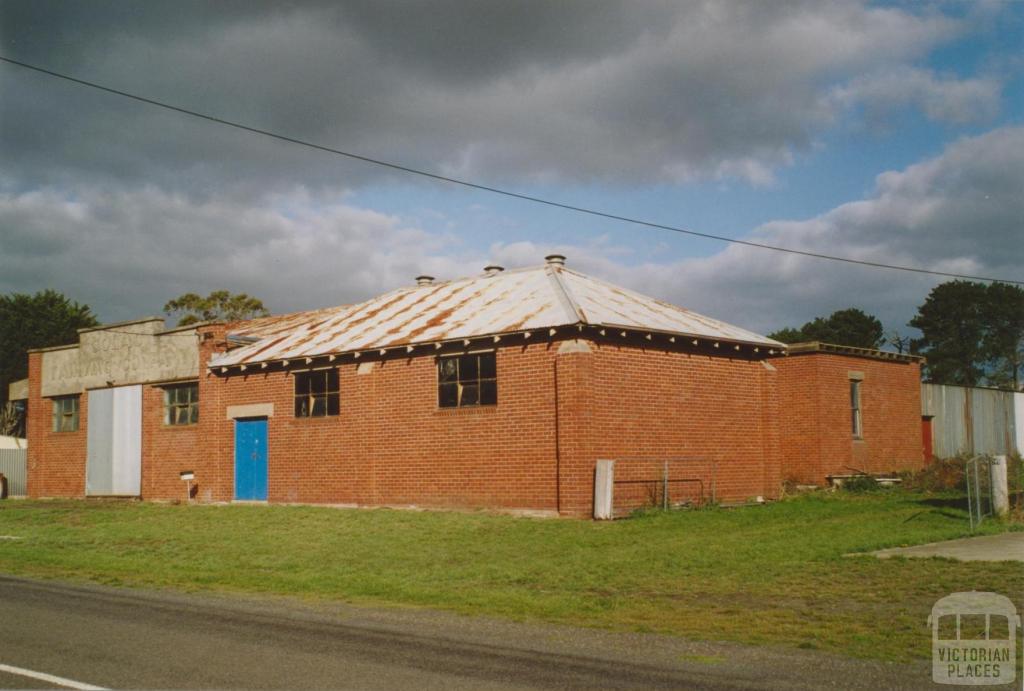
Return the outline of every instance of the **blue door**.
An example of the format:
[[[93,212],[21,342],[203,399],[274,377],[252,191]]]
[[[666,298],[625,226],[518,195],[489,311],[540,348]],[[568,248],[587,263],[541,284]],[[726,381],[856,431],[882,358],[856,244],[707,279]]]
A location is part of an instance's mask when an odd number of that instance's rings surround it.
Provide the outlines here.
[[[239,419],[235,421],[235,500],[256,500],[265,501],[267,497],[267,418]]]

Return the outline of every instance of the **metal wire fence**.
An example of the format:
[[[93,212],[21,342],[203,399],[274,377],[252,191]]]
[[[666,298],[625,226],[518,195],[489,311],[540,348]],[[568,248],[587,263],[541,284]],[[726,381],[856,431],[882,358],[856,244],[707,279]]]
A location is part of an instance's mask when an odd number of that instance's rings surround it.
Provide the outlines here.
[[[702,507],[717,502],[717,461],[709,459],[692,457],[616,457],[615,462],[612,503],[612,516],[616,518],[625,517],[639,510],[650,509],[661,509],[665,510]]]

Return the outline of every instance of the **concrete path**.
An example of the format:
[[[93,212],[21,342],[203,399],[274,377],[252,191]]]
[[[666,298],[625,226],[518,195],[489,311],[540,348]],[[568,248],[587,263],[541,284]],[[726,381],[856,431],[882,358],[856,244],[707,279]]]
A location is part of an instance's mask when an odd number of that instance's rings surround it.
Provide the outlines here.
[[[871,553],[880,558],[903,557],[925,558],[932,557],[944,557],[964,561],[1015,561],[1024,562],[1024,532],[1015,532],[996,535],[965,538],[902,548],[884,549]]]
[[[191,595],[16,579],[0,575],[0,688],[63,688],[288,689],[416,689],[420,691],[505,691],[515,689],[798,689],[860,689],[933,688],[928,660],[906,665],[854,659],[814,651],[700,642],[652,634],[618,633],[561,626],[519,623],[426,610],[368,608],[337,604],[316,605],[287,599]]]

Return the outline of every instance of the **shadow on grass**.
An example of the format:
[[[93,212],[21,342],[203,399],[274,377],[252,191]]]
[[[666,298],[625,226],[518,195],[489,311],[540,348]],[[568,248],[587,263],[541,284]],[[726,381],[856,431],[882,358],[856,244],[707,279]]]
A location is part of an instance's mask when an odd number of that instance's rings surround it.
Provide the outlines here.
[[[923,498],[917,501],[918,504],[941,509],[958,509],[966,512],[968,508],[966,495],[961,497],[931,497]]]

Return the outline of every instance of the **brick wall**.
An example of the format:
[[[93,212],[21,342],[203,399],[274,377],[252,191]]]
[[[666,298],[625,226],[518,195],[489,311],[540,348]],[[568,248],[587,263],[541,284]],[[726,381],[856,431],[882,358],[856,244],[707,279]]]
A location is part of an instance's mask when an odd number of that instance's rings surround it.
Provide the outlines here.
[[[142,385],[141,468],[141,492],[144,499],[185,499],[185,487],[178,474],[183,470],[196,470],[213,464],[212,455],[208,453],[209,427],[219,414],[223,418],[224,412],[218,405],[216,389],[201,392],[199,425],[177,427],[164,425],[163,386],[159,383]],[[28,412],[29,457],[28,492],[31,497],[82,497],[85,493],[88,415],[88,391],[80,393],[79,428],[76,432],[52,433],[52,399],[41,397],[41,377],[42,353],[30,353],[29,358],[29,389]],[[204,362],[223,339],[224,329],[221,325],[204,329],[212,335],[203,341],[196,355]]]
[[[839,354],[818,352],[792,355],[771,361],[777,367],[781,402],[779,419],[783,460],[782,475],[786,479],[809,484],[823,484],[828,475],[850,474],[860,470],[871,473],[918,469],[924,465],[921,434],[920,367],[918,363],[908,363]],[[851,373],[855,376],[863,375],[861,387],[862,439],[853,439],[850,400]]]
[[[711,484],[710,460],[717,464],[716,486],[721,500],[777,495],[778,475],[777,433],[773,429],[775,398],[774,372],[759,362],[639,348],[588,345],[590,352],[555,342],[497,349],[499,404],[495,407],[438,409],[435,357],[423,356],[367,360],[339,365],[340,415],[306,420],[293,416],[294,374],[281,371],[205,377],[200,399],[218,396],[222,412],[232,405],[273,404],[274,414],[268,420],[268,501],[294,502],[534,509],[584,517],[592,512],[594,466],[597,458],[690,456],[702,461],[701,477]],[[233,423],[222,413],[205,428],[208,447],[215,443],[217,460],[198,477],[201,498],[231,500],[233,492]]]
[[[670,477],[701,479],[708,499],[713,485],[717,500],[727,502],[744,501],[758,496],[777,497],[779,484],[779,453],[774,419],[776,403],[775,371],[761,362],[712,354],[660,350],[634,345],[597,344],[590,355],[577,354],[572,357],[591,359],[589,378],[584,389],[589,400],[585,410],[586,463],[566,484],[563,510],[583,514],[592,510],[592,475],[596,458],[616,459],[616,479],[647,479],[654,472],[660,478],[664,460],[670,460]],[[694,485],[676,496],[690,496]]]
[[[222,419],[228,406],[273,403],[274,413],[268,420],[268,497],[269,501],[473,507],[481,506],[555,510],[554,352],[544,343],[498,350],[499,406],[442,410],[437,404],[437,377],[434,356],[361,360],[362,368],[352,361],[339,365],[340,415],[331,418],[295,418],[294,413],[294,375],[290,372],[272,372],[207,378],[202,393],[219,388]],[[233,492],[233,421],[217,421],[217,468],[212,478],[198,478],[201,484],[212,484],[211,499],[230,499]]]
[[[196,497],[202,501],[230,501],[234,494],[234,421],[226,417],[229,406],[272,404],[275,412],[268,420],[268,500],[278,502],[513,508],[586,516],[592,512],[594,467],[598,458],[620,459],[619,477],[650,475],[646,467],[673,458],[673,475],[700,478],[709,497],[713,484],[719,501],[742,501],[757,496],[776,497],[780,481],[779,378],[770,364],[716,353],[657,350],[638,342],[613,343],[558,341],[498,348],[498,406],[444,410],[438,408],[435,356],[360,358],[361,366],[347,358],[339,359],[340,414],[334,418],[294,418],[294,372],[254,369],[229,376],[209,374],[204,363],[224,345],[224,327],[205,327],[200,344],[200,424],[181,428],[163,426],[163,391],[158,383],[143,386],[142,493],[145,499],[183,499],[182,469],[196,472]],[[83,395],[79,433],[49,434],[49,401],[39,398],[39,354],[34,354],[30,398],[30,492],[34,496],[82,496],[84,489],[87,412]]]
[[[185,499],[186,487],[180,476],[180,472],[194,469],[201,461],[203,454],[203,435],[199,425],[169,426],[164,424],[164,387],[157,385],[145,385],[142,394],[142,441],[141,452],[142,458],[141,485],[142,497],[149,499]]]
[[[27,421],[28,451],[28,493],[30,497],[75,497],[84,495],[85,490],[87,397],[84,393],[79,398],[79,429],[74,432],[52,432],[53,399],[41,397],[41,380],[42,352],[29,353],[29,391]]]

